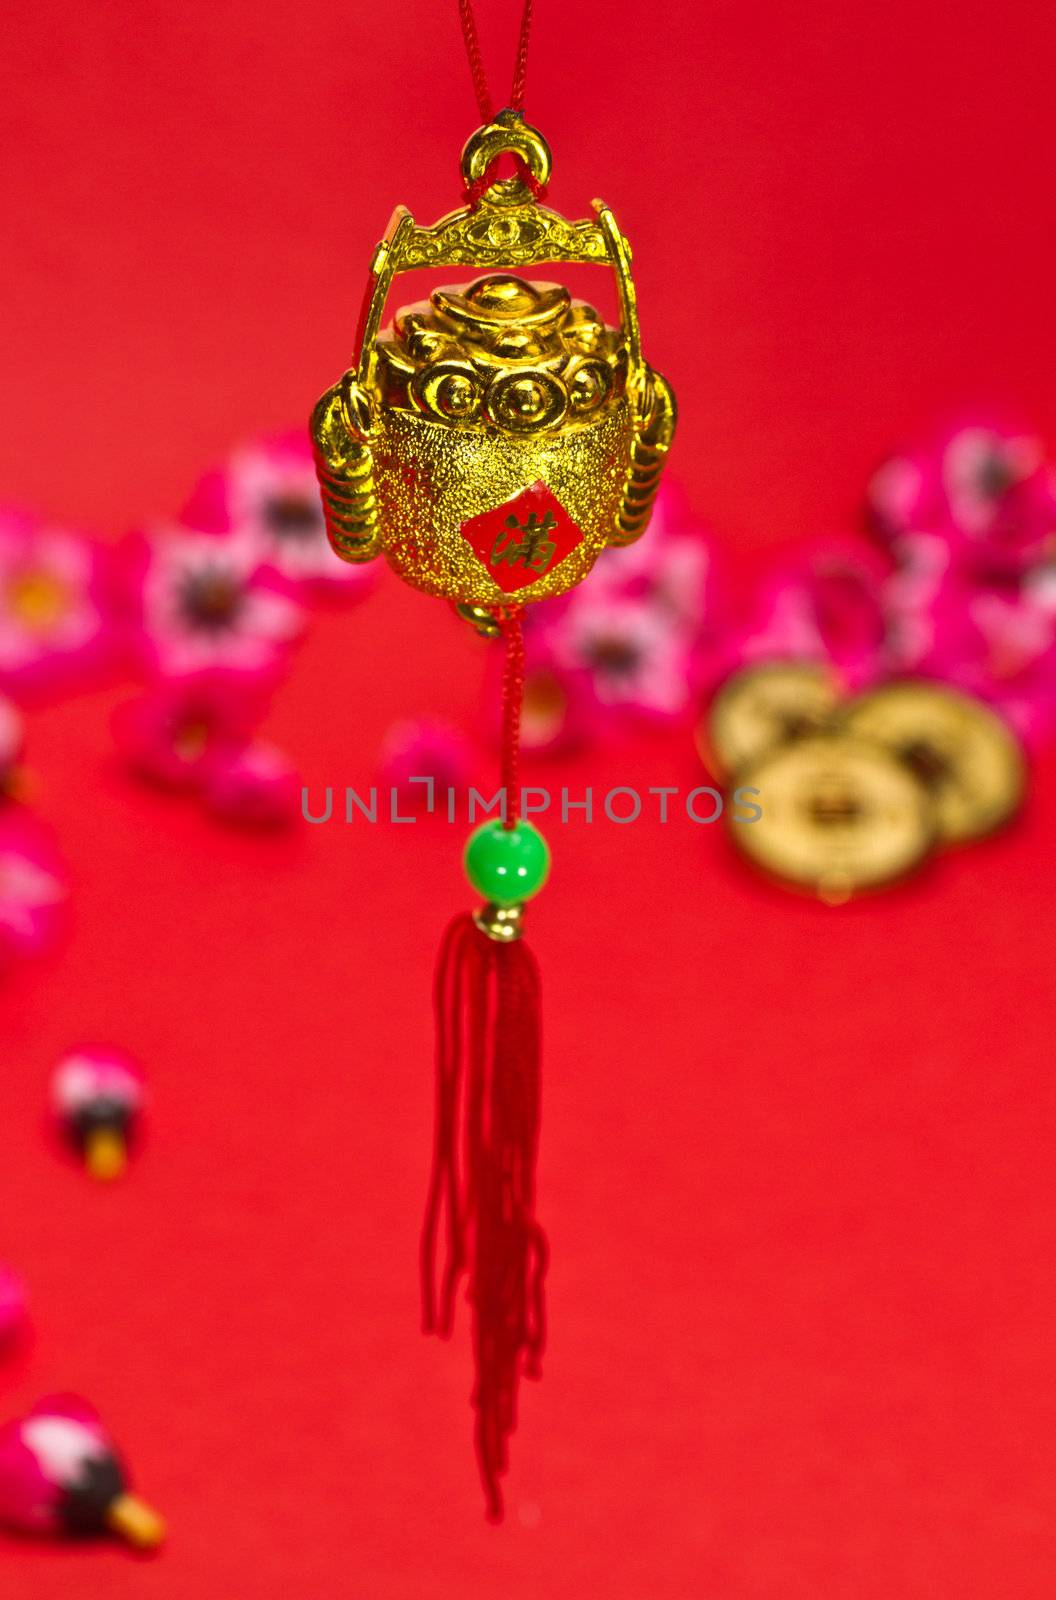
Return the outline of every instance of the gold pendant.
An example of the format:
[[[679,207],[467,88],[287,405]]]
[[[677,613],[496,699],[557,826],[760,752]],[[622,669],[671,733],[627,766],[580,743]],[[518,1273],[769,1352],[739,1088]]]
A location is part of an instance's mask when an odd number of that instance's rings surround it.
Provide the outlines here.
[[[629,247],[608,207],[595,200],[593,219],[570,221],[543,206],[520,177],[491,182],[474,202],[425,228],[398,206],[372,261],[357,365],[321,397],[310,424],[329,537],[338,556],[358,563],[382,553],[401,579],[468,609],[520,605],[562,593],[584,578],[605,546],[629,544],[645,531],[676,422],[675,395],[642,358]],[[476,193],[500,153],[516,154],[539,189],[550,179],[551,159],[546,142],[516,111],[506,111],[471,137],[461,155],[466,191]],[[611,264],[619,294],[620,326],[614,329],[560,285],[526,280],[504,269],[557,262]],[[485,269],[485,275],[462,287],[436,289],[428,301],[402,309],[384,332],[381,322],[393,278],[407,269],[456,265]]]

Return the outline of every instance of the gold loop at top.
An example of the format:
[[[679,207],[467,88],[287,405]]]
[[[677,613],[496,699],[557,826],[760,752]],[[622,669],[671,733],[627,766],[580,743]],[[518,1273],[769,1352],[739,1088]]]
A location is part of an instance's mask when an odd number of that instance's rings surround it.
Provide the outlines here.
[[[496,158],[505,153],[515,154],[523,160],[533,179],[543,188],[549,183],[552,167],[552,156],[548,145],[538,130],[524,122],[520,112],[508,109],[500,112],[494,121],[477,129],[465,144],[461,157],[461,171],[467,188],[472,188],[485,174]]]

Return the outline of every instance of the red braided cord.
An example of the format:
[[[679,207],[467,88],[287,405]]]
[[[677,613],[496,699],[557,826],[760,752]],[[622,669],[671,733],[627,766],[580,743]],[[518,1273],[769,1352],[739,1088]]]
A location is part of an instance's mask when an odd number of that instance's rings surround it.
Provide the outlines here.
[[[477,104],[483,123],[490,123],[493,119],[493,107],[484,66],[472,0],[458,0],[460,19]],[[509,105],[512,109],[523,110],[526,83],[527,62],[532,16],[533,0],[524,0]]]
[[[525,685],[525,650],[521,621],[522,607],[509,607],[498,614],[506,649],[502,693],[501,780],[506,799],[504,826],[511,830],[519,820],[520,810],[519,756],[520,750],[520,727]]]
[[[510,108],[523,111],[526,84],[527,62],[532,15],[533,0],[525,0],[518,43],[518,49],[509,102]]]
[[[471,0],[458,0],[462,30],[476,99],[482,122],[486,124],[492,121],[493,111],[481,51],[479,37]]]
[[[491,161],[481,176],[465,190],[467,202],[470,206],[475,208],[483,195],[496,180],[498,167],[503,158],[501,154]],[[537,200],[541,200],[546,193],[546,189],[533,174],[521,156],[514,152],[508,152],[516,170],[516,174]]]

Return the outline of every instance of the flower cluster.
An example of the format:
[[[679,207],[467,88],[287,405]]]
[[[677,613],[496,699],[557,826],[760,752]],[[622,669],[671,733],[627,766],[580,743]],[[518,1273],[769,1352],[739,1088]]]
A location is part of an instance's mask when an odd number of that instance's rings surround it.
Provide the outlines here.
[[[289,758],[259,737],[258,729],[307,619],[306,603],[325,595],[354,596],[366,592],[370,575],[334,559],[327,540],[308,441],[293,435],[239,449],[222,468],[203,476],[176,524],[133,534],[117,546],[11,508],[0,508],[0,966],[13,953],[37,953],[53,942],[66,892],[64,874],[46,832],[17,800],[22,788],[23,707],[62,692],[134,675],[140,682],[137,696],[117,706],[114,737],[127,770],[156,785],[196,796],[215,817],[251,827],[285,824],[298,815],[299,779]]]
[[[829,662],[847,691],[854,692],[894,677],[914,675],[943,680],[991,704],[1030,747],[1056,731],[1056,476],[1036,441],[990,427],[974,426],[957,430],[929,450],[896,455],[879,467],[867,489],[867,515],[874,543],[826,540],[785,562],[762,584],[747,619],[726,635],[727,668],[763,659],[788,658]]]
[[[67,893],[66,875],[48,831],[16,800],[18,773],[11,753],[21,751],[21,736],[11,739],[11,729],[21,727],[16,710],[0,698],[0,737],[4,744],[0,756],[0,946],[0,972],[15,957],[40,955],[52,947],[58,934]]]
[[[1029,746],[1048,738],[1056,728],[1056,473],[1035,439],[992,427],[976,426],[959,429],[933,450],[891,457],[875,474],[868,491],[869,524],[896,564],[885,590],[889,624],[888,650],[893,671],[938,677],[984,699],[1000,711]]]
[[[299,789],[296,770],[282,753],[255,733],[306,619],[304,601],[321,593],[360,594],[368,582],[363,570],[335,561],[328,543],[308,444],[293,436],[237,451],[224,468],[207,474],[195,489],[179,523],[130,538],[121,552],[122,609],[128,652],[145,681],[140,697],[120,707],[114,722],[115,739],[129,769],[157,785],[197,795],[215,816],[244,825],[280,825],[295,816]]]
[[[106,547],[83,534],[10,508],[0,508],[0,971],[17,957],[41,955],[53,946],[60,930],[67,893],[66,873],[50,835],[23,802],[24,721],[21,706],[97,678],[116,657],[113,555]]]

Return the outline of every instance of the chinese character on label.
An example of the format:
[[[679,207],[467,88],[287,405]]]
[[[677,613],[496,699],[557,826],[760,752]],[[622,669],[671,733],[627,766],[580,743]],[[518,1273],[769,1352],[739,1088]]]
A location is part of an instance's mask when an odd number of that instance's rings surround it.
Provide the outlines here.
[[[509,593],[525,587],[551,571],[582,541],[583,534],[551,491],[541,482],[537,482],[498,506],[462,523],[462,535],[502,590]]]
[[[556,545],[548,535],[557,522],[549,510],[540,523],[535,512],[531,512],[522,524],[514,513],[506,517],[505,526],[510,532],[503,543],[502,533],[496,540],[489,558],[489,564],[493,567],[505,562],[512,566],[520,562],[538,576],[545,573],[556,551]],[[519,540],[513,536],[517,533],[523,535]]]

